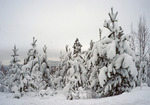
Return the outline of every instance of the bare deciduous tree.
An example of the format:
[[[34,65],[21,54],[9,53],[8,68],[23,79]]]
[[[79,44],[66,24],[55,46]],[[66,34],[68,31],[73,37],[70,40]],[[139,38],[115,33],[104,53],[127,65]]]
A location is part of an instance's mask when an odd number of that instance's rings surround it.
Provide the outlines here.
[[[149,41],[150,37],[150,34],[148,28],[147,24],[146,26],[146,21],[144,17],[141,16],[138,24],[138,29],[137,31],[133,31],[132,24],[131,27],[131,33],[133,36],[131,40],[131,46],[134,51],[135,51],[136,55],[138,55],[136,63],[136,66],[139,73],[138,78],[139,81],[138,81],[137,85],[140,85],[141,84],[141,80],[144,78],[142,78],[145,74],[145,76],[149,76],[147,74],[148,71],[146,70],[149,70],[144,68],[148,66],[147,65],[150,60],[150,46],[149,48],[150,41],[149,43],[150,39]],[[142,70],[144,71],[146,72],[142,72]]]
[[[134,52],[135,52],[136,46],[135,47],[136,43],[135,44],[136,40],[135,41],[136,36],[135,38],[136,34],[133,30],[133,24],[131,24],[131,32],[130,32],[132,36],[130,41],[131,43],[131,47]]]
[[[146,60],[146,56],[149,52],[150,48],[148,47],[149,43],[150,36],[148,28],[146,24],[146,21],[144,15],[143,17],[141,16],[138,24],[138,28],[137,33],[135,30],[134,32],[131,25],[131,35],[132,33],[134,37],[132,39],[131,43],[133,47],[134,51],[136,49],[137,52],[135,53],[138,53],[139,57],[139,62],[144,61]]]

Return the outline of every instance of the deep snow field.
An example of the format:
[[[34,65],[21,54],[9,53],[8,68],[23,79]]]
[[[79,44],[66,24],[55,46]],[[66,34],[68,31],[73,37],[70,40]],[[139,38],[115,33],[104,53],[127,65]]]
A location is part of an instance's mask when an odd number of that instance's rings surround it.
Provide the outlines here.
[[[37,97],[29,96],[24,96],[19,99],[13,98],[13,95],[11,94],[4,93],[0,93],[0,105],[150,105],[150,87],[145,86],[140,89],[140,87],[137,87],[130,92],[127,92],[117,96],[109,97],[105,98],[97,99],[75,100],[66,100],[66,97],[64,95],[58,94],[54,96],[49,96],[41,97],[35,96]]]

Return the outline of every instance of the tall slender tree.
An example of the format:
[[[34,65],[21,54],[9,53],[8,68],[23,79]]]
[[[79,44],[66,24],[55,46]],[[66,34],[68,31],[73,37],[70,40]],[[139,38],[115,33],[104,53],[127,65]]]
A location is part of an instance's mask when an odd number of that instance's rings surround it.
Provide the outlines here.
[[[41,66],[42,76],[43,81],[45,81],[47,85],[47,87],[52,85],[51,80],[50,76],[51,78],[50,73],[51,73],[50,69],[50,65],[48,64],[47,57],[47,49],[46,45],[44,45],[43,50],[44,54],[40,62],[41,62]]]
[[[16,93],[18,93],[18,89],[20,84],[20,80],[21,70],[21,66],[18,62],[20,61],[18,58],[19,55],[17,54],[18,48],[17,50],[16,46],[15,44],[13,50],[12,48],[13,54],[14,55],[10,55],[13,57],[11,61],[10,62],[10,67],[9,71],[6,76],[3,80],[4,85],[8,86],[8,88],[10,92],[18,94]],[[16,97],[17,99],[20,95]]]
[[[46,83],[42,81],[42,77],[41,64],[40,58],[38,54],[38,52],[36,48],[36,44],[37,40],[33,37],[33,42],[31,43],[32,47],[29,51],[27,55],[27,57],[24,61],[24,65],[22,67],[22,73],[21,78],[20,91],[21,93],[28,92],[32,91],[37,93],[37,95],[39,91],[45,87]]]
[[[141,83],[141,81],[142,77],[146,75],[147,77],[147,74],[143,74],[148,72],[147,70],[149,69],[145,69],[142,67],[146,67],[148,65],[150,66],[150,64],[147,63],[150,61],[149,59],[150,55],[150,48],[149,46],[150,42],[149,44],[150,39],[150,35],[148,27],[147,28],[145,17],[140,16],[139,22],[138,25],[138,29],[139,30],[135,31],[131,28],[131,33],[133,37],[132,42],[131,40],[132,44],[132,48],[136,49],[135,50],[135,52],[137,56],[136,65],[138,72],[138,78],[137,85],[140,85]],[[144,70],[146,72],[140,72]]]

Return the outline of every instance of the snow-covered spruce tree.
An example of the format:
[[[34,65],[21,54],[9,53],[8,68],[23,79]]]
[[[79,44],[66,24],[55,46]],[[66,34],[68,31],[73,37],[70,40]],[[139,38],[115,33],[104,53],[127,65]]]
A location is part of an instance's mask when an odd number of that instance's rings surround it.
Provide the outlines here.
[[[121,27],[117,25],[117,20],[116,18],[118,13],[113,13],[113,9],[111,9],[111,13],[109,13],[110,20],[104,22],[104,27],[108,29],[110,32],[110,34],[106,37],[94,43],[90,59],[86,61],[87,67],[87,68],[91,70],[91,75],[89,79],[90,81],[90,86],[93,93],[94,91],[96,95],[93,96],[95,97],[104,97],[116,95],[120,94],[126,91],[130,91],[135,85],[135,81],[137,80],[136,75],[137,77],[137,71],[135,65],[135,56],[129,45],[129,41],[130,36],[124,35]]]
[[[99,83],[98,80],[99,82],[98,77],[98,66],[96,66],[92,65],[91,60],[91,59],[93,56],[93,49],[92,51],[94,44],[95,43],[91,40],[90,44],[90,48],[85,52],[84,61],[85,59],[84,65],[87,71],[87,76],[86,74],[87,81],[86,86],[87,84],[85,91],[86,89],[87,98],[95,98],[95,96],[97,92],[98,89],[99,91],[98,85],[99,87]],[[101,41],[101,31],[99,28],[100,35],[99,33],[100,39]]]
[[[98,64],[99,62],[92,63],[92,58],[94,61],[94,59],[98,61],[100,60],[100,56],[98,59],[96,52],[94,56],[93,53],[94,55],[93,49],[94,43],[92,40],[90,43],[90,47],[86,53],[85,56],[84,60],[85,58],[85,66],[87,70],[87,77],[88,79],[87,84],[87,88],[88,88],[90,92],[86,94],[88,95],[86,96],[90,96],[86,98],[94,98],[98,97],[96,96],[100,89],[98,77],[99,69],[101,65],[102,67],[102,64],[99,64],[99,67]],[[100,39],[101,41],[101,38]]]
[[[18,50],[15,45],[13,50],[12,48],[13,53],[12,57],[14,58],[10,61],[10,69],[6,76],[3,80],[4,85],[6,85],[8,87],[9,91],[13,93],[18,94],[18,89],[20,82],[21,69],[21,65],[17,63],[21,60],[18,60],[17,56],[19,56],[17,53]],[[21,95],[17,96],[15,97],[17,98]]]
[[[22,66],[21,81],[20,87],[20,91],[23,95],[24,92],[36,92],[38,95],[38,93],[41,89],[45,88],[46,84],[46,83],[42,81],[42,73],[40,69],[41,69],[41,65],[40,60],[37,49],[36,48],[36,44],[37,40],[35,40],[34,36],[33,38],[33,42],[31,43],[32,47],[28,52],[27,57],[24,61],[24,65]]]
[[[70,62],[72,58],[71,55],[72,51],[71,53],[70,49],[68,49],[68,45],[66,45],[66,50],[65,54],[62,55],[62,52],[60,52],[60,62],[57,67],[57,72],[56,70],[54,77],[55,75],[55,78],[53,82],[54,89],[58,89],[56,90],[64,88],[66,85],[66,78],[68,69],[72,68],[71,67],[71,63]]]
[[[45,81],[47,85],[46,87],[48,87],[52,85],[50,75],[50,67],[47,60],[47,50],[46,52],[47,48],[46,45],[44,45],[43,50],[44,54],[42,58],[41,59],[41,63],[42,77],[43,81]]]
[[[87,72],[85,68],[83,62],[84,64],[83,54],[81,52],[81,48],[82,46],[79,41],[78,38],[77,38],[73,46],[74,53],[73,51],[73,56],[70,62],[71,66],[68,70],[66,76],[66,86],[64,88],[65,91],[67,91],[67,99],[73,100],[71,99],[87,98],[82,95],[84,94],[79,92],[81,92],[81,89],[83,93],[83,91],[84,89],[82,88],[86,87],[87,77],[86,79]]]

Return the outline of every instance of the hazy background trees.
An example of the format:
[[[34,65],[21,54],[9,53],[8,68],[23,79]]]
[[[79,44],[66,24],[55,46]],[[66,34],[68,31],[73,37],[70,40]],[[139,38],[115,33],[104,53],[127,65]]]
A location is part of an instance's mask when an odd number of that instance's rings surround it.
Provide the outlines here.
[[[134,51],[135,51],[136,57],[136,63],[137,69],[139,73],[138,77],[139,81],[138,85],[139,85],[143,75],[148,75],[146,76],[150,77],[150,70],[148,69],[150,66],[150,45],[149,47],[150,43],[150,36],[149,29],[146,23],[146,20],[144,16],[140,16],[136,32],[134,29],[133,31],[133,27],[131,24],[131,32],[132,36],[131,41],[131,46]],[[142,69],[143,68],[145,69]],[[147,79],[146,80],[147,82]]]

